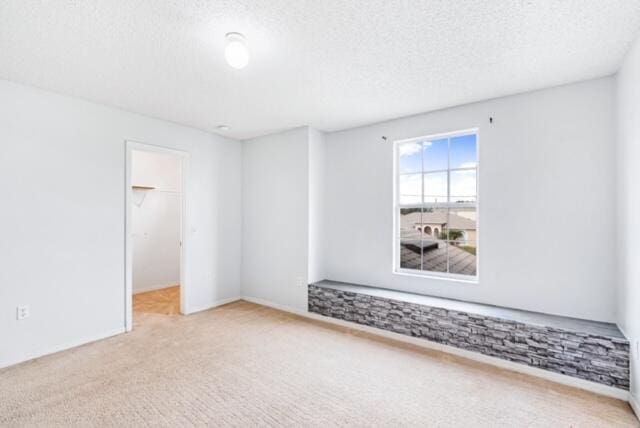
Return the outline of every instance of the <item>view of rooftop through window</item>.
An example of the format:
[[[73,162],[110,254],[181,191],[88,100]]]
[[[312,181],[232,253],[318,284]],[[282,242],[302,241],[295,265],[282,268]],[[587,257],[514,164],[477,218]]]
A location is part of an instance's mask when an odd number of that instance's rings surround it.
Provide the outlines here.
[[[396,206],[397,224],[396,235],[399,248],[396,269],[401,271],[408,270],[416,272],[434,273],[447,276],[477,276],[477,217],[476,213],[477,193],[477,135],[474,131],[439,137],[428,137],[397,143],[397,195]]]

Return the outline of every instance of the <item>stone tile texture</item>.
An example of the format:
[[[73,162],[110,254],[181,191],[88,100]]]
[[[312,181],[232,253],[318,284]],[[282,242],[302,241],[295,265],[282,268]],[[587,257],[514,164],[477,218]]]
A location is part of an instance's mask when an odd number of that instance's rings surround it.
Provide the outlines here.
[[[435,307],[313,285],[308,287],[308,308],[310,312],[427,340],[582,379],[625,390],[629,390],[629,344],[626,339],[530,324],[487,316]]]

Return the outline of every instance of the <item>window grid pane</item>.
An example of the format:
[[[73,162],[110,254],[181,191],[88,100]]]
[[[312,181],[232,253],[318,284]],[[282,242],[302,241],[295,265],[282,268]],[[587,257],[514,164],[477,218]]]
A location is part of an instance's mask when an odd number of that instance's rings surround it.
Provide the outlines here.
[[[476,253],[477,249],[475,243],[471,242],[450,241],[448,244],[449,251],[448,262],[449,260],[448,269],[448,273],[463,275],[475,275],[477,270],[476,263]]]

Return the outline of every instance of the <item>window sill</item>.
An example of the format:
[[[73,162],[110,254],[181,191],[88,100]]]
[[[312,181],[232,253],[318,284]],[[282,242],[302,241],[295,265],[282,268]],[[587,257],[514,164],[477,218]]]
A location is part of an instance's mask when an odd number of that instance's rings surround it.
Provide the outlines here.
[[[420,278],[427,279],[440,280],[457,283],[468,285],[479,285],[479,278],[478,276],[470,278],[468,277],[462,277],[452,276],[448,274],[439,275],[434,273],[427,273],[423,274],[408,270],[397,269],[392,271],[393,274],[403,276]]]

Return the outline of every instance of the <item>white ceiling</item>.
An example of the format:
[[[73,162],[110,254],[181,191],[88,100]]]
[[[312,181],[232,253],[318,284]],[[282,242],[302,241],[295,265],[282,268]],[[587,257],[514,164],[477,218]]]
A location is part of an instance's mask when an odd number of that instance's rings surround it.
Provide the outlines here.
[[[215,132],[220,123],[231,127],[225,134],[240,139],[307,124],[330,131],[504,95],[612,74],[616,71],[640,26],[640,0],[402,0],[280,0],[258,1],[247,0],[81,1],[1,0],[0,5],[0,77]],[[231,69],[224,61],[224,33],[238,30],[246,35],[253,58],[244,70]]]

